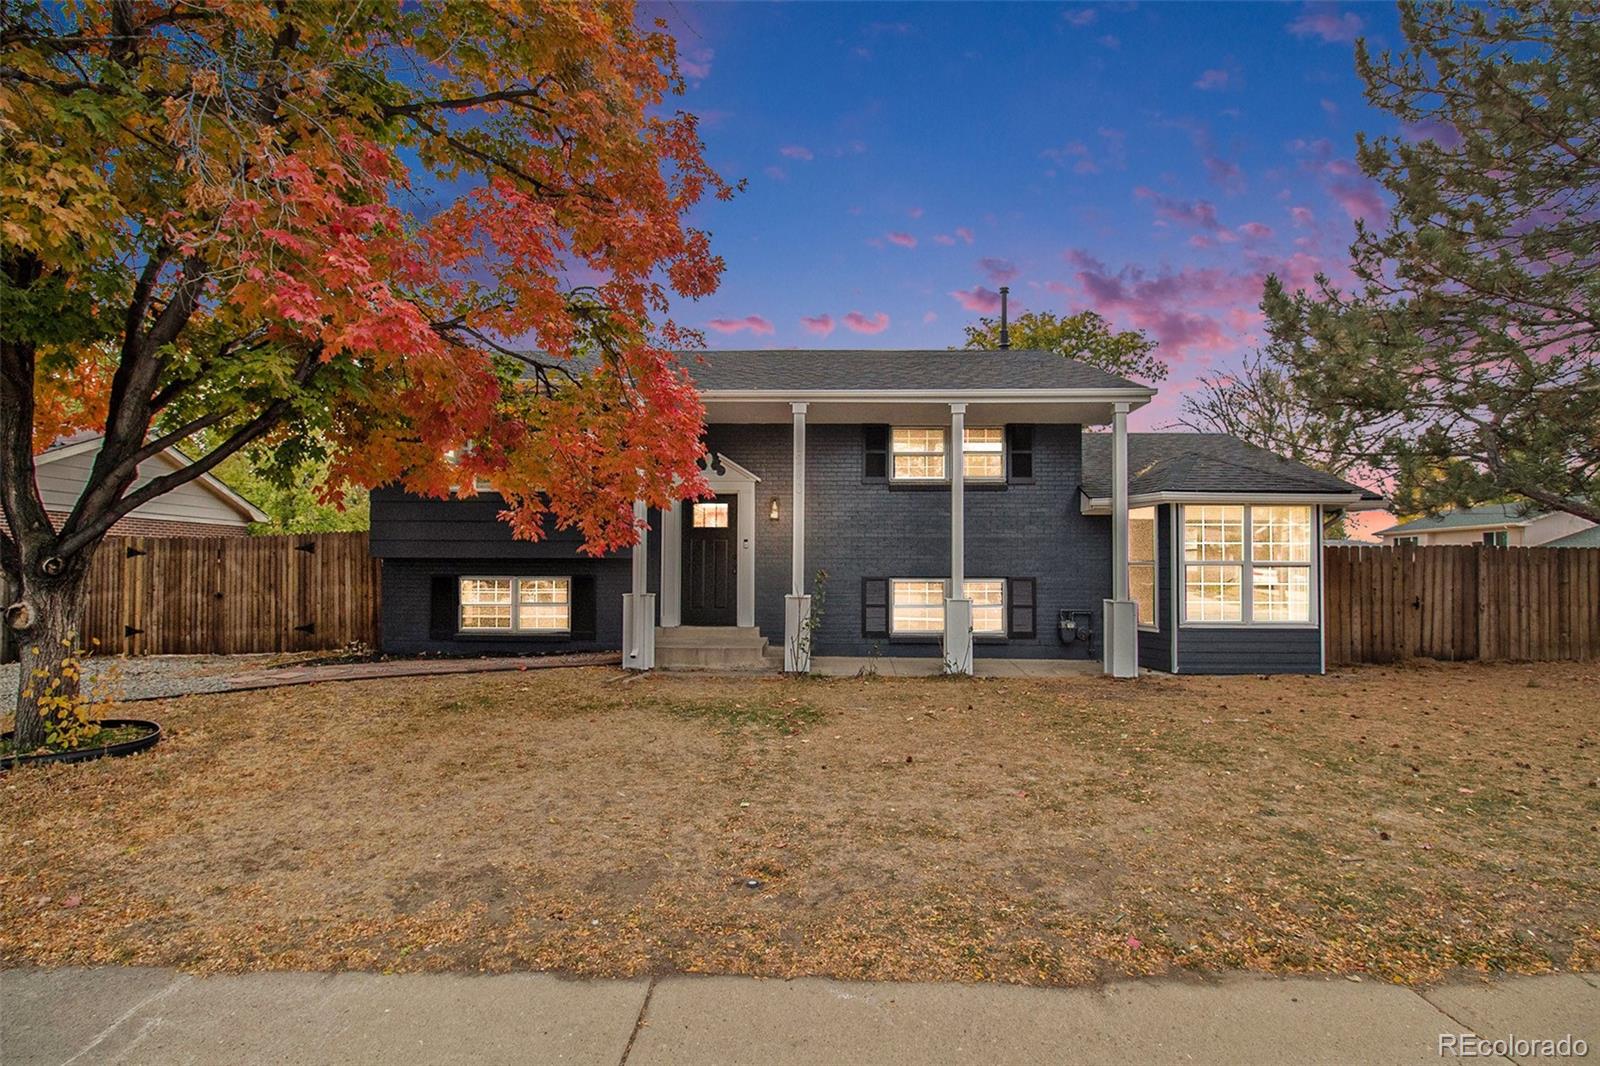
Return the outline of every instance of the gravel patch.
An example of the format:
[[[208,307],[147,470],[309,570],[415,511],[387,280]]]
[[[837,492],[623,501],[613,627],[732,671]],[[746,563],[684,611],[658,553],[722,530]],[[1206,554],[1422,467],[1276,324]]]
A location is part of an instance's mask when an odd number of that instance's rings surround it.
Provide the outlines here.
[[[220,691],[225,690],[227,678],[235,674],[281,664],[286,658],[280,655],[248,655],[236,656],[208,655],[204,656],[159,656],[116,658],[90,658],[84,665],[85,678],[98,695],[101,684],[107,685],[107,694],[122,699],[151,699]],[[0,714],[8,714],[15,709],[19,672],[19,663],[0,664]]]

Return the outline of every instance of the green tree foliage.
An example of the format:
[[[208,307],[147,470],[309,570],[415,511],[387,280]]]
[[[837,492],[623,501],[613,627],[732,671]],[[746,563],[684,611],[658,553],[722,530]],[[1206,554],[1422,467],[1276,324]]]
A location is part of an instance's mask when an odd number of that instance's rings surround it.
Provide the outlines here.
[[[1358,42],[1357,61],[1370,100],[1403,123],[1403,135],[1358,138],[1358,164],[1390,193],[1395,203],[1383,230],[1359,226],[1351,252],[1356,283],[1346,292],[1319,276],[1314,292],[1287,293],[1275,277],[1266,286],[1264,306],[1298,388],[1319,411],[1348,411],[1360,421],[1367,461],[1397,473],[1396,499],[1403,511],[1431,510],[1514,496],[1600,522],[1600,61],[1600,4],[1588,2],[1483,6],[1402,3],[1406,49],[1374,56]]]
[[[368,491],[358,486],[346,488],[339,503],[324,502],[317,489],[326,484],[329,474],[327,462],[307,465],[295,479],[285,482],[269,476],[256,466],[248,456],[234,455],[220,464],[217,473],[224,482],[268,515],[268,521],[252,525],[251,532],[261,534],[301,534],[368,530],[370,526]]]
[[[1166,378],[1169,369],[1154,353],[1158,343],[1136,330],[1118,332],[1099,314],[1090,309],[1065,317],[1049,312],[1027,312],[1017,317],[1008,327],[1011,346],[1017,349],[1054,351],[1124,377],[1145,382],[1156,382]],[[963,347],[970,349],[994,349],[999,348],[999,319],[985,317],[966,327]]]

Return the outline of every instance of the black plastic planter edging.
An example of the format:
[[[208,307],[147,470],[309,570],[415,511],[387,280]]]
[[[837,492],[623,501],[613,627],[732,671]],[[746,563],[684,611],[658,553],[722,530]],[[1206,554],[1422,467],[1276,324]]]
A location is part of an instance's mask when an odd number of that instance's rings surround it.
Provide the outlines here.
[[[150,731],[144,735],[114,744],[46,754],[17,754],[0,757],[0,770],[23,766],[56,763],[73,763],[132,754],[153,747],[163,736],[160,724],[146,720],[117,718],[100,720],[98,724],[105,728],[147,727]],[[14,734],[9,731],[0,735],[0,739],[10,739]]]

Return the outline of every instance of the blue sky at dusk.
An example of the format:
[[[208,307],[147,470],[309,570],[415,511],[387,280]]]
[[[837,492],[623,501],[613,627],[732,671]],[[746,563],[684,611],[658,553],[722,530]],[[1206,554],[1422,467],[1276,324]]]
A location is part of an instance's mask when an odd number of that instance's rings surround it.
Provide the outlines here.
[[[701,116],[708,157],[724,175],[750,183],[732,203],[709,203],[696,213],[728,267],[721,289],[711,299],[675,308],[678,320],[705,329],[710,347],[946,347],[960,343],[963,325],[994,309],[999,285],[1010,284],[1013,309],[1097,310],[1122,327],[1140,327],[1156,339],[1172,371],[1159,399],[1139,420],[1145,429],[1171,421],[1179,394],[1202,372],[1227,368],[1261,339],[1260,282],[1270,270],[1303,287],[1319,269],[1342,277],[1355,216],[1380,219],[1384,201],[1353,165],[1355,131],[1392,132],[1393,120],[1366,105],[1352,59],[1356,35],[1381,48],[1399,42],[1397,16],[1390,5],[1126,4],[792,4],[676,4],[660,8],[677,34],[690,89],[680,105]]]

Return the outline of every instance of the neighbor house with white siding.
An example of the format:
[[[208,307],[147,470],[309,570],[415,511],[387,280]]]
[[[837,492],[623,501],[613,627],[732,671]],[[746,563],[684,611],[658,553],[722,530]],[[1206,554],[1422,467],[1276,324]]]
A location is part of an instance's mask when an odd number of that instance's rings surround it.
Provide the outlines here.
[[[250,522],[266,521],[267,516],[212,474],[207,473],[144,504],[119,521],[110,531],[114,534],[150,536],[246,536]],[[81,434],[61,439],[34,457],[35,476],[41,500],[52,520],[58,523],[69,515],[85,487],[104,437],[97,434]],[[189,465],[191,460],[175,448],[166,449],[141,465],[133,489],[154,478]]]

